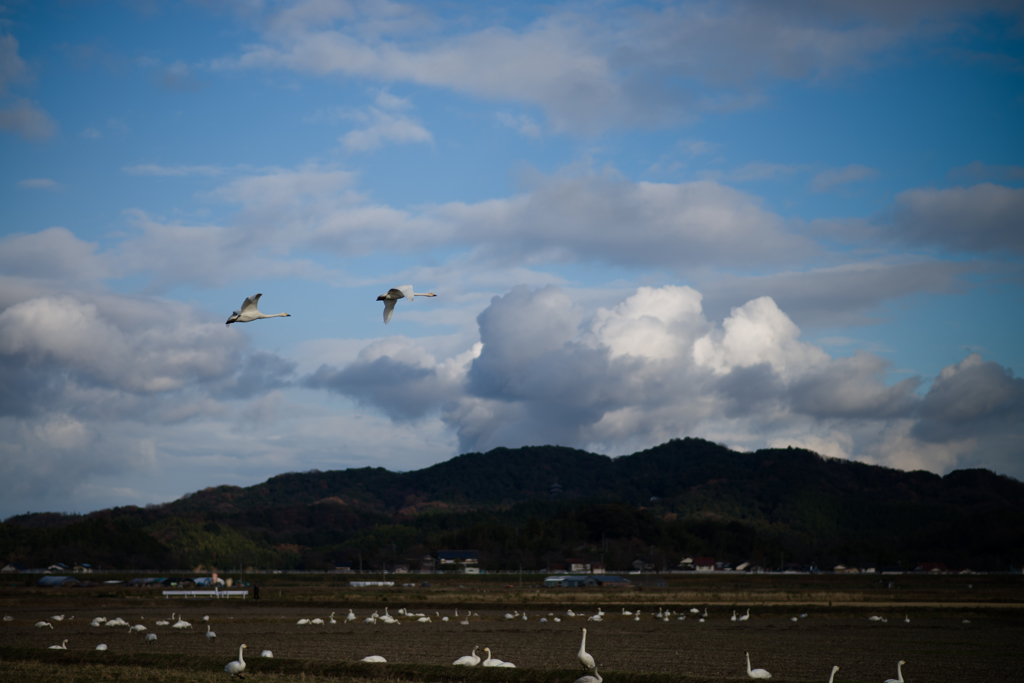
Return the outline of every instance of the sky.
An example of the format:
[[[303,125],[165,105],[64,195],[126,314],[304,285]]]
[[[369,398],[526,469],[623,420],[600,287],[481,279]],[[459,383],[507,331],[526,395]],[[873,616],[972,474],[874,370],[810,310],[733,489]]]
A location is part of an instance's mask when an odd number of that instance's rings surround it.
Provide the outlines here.
[[[58,1],[0,0],[0,478],[0,517],[39,511],[73,512],[165,502],[211,485],[251,485],[283,472],[378,466],[405,471],[494,447],[555,444],[616,456],[692,435],[742,450],[793,445],[834,457],[936,474],[976,466],[1024,480],[1024,4],[1005,0],[590,2],[399,2],[330,0]],[[387,326],[377,296],[405,283],[438,296],[399,301]],[[255,292],[262,312],[282,317],[226,326],[223,322]]]

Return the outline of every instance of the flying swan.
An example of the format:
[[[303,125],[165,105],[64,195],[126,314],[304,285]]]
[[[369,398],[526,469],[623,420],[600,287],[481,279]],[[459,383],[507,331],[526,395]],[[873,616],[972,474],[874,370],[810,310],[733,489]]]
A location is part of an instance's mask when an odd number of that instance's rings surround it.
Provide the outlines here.
[[[248,297],[243,302],[241,309],[234,311],[225,324],[249,322],[255,320],[276,317],[290,317],[289,313],[281,313],[269,315],[263,314],[258,310],[257,305],[262,293],[258,293]]]
[[[241,644],[239,648],[239,655],[238,660],[230,662],[224,667],[224,671],[235,677],[243,678],[242,673],[246,667],[243,656],[243,650],[247,648],[247,644]]]
[[[377,297],[377,301],[384,301],[384,310],[383,315],[384,323],[388,324],[392,316],[396,302],[402,298],[407,298],[410,302],[414,301],[415,296],[433,297],[438,296],[432,292],[424,293],[414,293],[412,285],[403,285],[390,289],[387,293]]]
[[[746,652],[747,676],[752,679],[769,679],[773,677],[767,670],[758,668],[752,670],[749,656],[749,652]]]

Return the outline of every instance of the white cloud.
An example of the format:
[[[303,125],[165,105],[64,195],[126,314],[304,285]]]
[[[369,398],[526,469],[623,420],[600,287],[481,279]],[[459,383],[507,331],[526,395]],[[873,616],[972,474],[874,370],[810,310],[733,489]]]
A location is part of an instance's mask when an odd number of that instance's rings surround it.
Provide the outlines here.
[[[137,164],[139,165],[126,166],[121,169],[131,175],[171,177],[178,176],[216,176],[223,175],[225,171],[224,167],[213,165],[181,165],[167,166],[156,164]]]
[[[816,174],[811,181],[811,189],[816,192],[825,192],[835,187],[873,178],[878,175],[878,171],[858,164],[852,164],[841,168],[827,169]]]
[[[826,79],[853,69],[868,69],[876,58],[899,45],[965,30],[973,19],[994,13],[1020,14],[1011,2],[900,3],[900,9],[885,12],[876,4],[794,2],[780,5],[736,0],[732,2],[693,2],[648,8],[636,7],[581,13],[558,9],[519,30],[470,22],[447,24],[410,5],[353,2],[324,8],[318,1],[303,2],[279,11],[271,10],[261,42],[244,46],[240,55],[213,61],[213,68],[281,68],[321,75],[336,74],[385,82],[406,82],[449,89],[492,100],[526,103],[542,107],[554,131],[597,131],[612,125],[656,125],[683,120],[705,111],[747,107],[762,101],[762,83],[774,79]]]
[[[499,122],[504,125],[515,130],[525,137],[537,139],[541,136],[541,128],[532,118],[525,114],[515,115],[504,112],[500,112],[496,115]]]
[[[14,35],[4,34],[0,36],[0,95],[6,94],[8,85],[24,79],[27,73],[26,65],[18,54],[19,44]]]
[[[57,190],[63,187],[61,184],[51,179],[45,178],[36,178],[32,179],[27,179],[19,181],[16,185],[19,187],[29,189],[40,189]]]
[[[1008,250],[1018,253],[1024,252],[1024,190],[986,183],[965,188],[961,187],[942,190],[927,188],[908,190],[897,195],[895,203],[893,229],[889,234],[897,240],[924,245],[934,245],[958,251],[986,252]]]
[[[0,129],[13,133],[32,140],[40,140],[53,136],[57,130],[57,124],[46,111],[27,99],[19,99],[11,106],[0,110]]]
[[[405,115],[387,112],[371,106],[361,113],[360,118],[366,121],[367,127],[348,132],[339,139],[349,152],[365,152],[375,150],[385,143],[407,144],[412,143],[433,143],[433,135],[421,125]]]
[[[102,133],[98,129],[91,127],[81,130],[80,136],[87,139],[97,139],[102,137]]]
[[[0,239],[0,271],[6,274],[34,278],[44,278],[63,283],[94,283],[112,275],[113,271],[106,258],[96,253],[97,245],[80,240],[64,227],[55,227],[36,233],[11,235]]]

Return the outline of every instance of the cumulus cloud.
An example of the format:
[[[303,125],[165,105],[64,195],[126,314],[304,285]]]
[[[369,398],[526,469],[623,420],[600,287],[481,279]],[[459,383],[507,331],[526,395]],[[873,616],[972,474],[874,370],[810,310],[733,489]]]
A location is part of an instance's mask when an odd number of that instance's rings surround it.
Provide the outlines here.
[[[943,371],[923,397],[917,392],[924,380],[914,377],[888,385],[889,362],[863,350],[850,357],[832,357],[821,348],[800,339],[800,330],[769,297],[757,298],[735,308],[719,323],[705,317],[699,292],[689,287],[642,287],[617,304],[588,314],[558,287],[517,287],[493,301],[478,317],[479,343],[459,356],[438,361],[410,339],[373,343],[345,368],[324,366],[304,380],[305,385],[348,395],[400,421],[436,414],[456,432],[462,451],[540,443],[556,443],[614,453],[650,446],[683,434],[700,434],[744,448],[786,443],[811,446],[828,454],[898,466],[943,471],[978,456],[977,444],[991,444],[1004,459],[1013,459],[1013,443],[1021,438],[1024,382],[997,364],[974,356]]]

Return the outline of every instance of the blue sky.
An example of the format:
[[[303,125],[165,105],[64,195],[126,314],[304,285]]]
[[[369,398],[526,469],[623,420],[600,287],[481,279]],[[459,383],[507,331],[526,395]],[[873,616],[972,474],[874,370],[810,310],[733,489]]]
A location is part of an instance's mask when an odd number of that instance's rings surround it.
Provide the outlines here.
[[[0,8],[0,472],[9,483],[0,517],[30,510],[86,511],[113,505],[158,503],[216,483],[249,485],[281,472],[372,465],[411,470],[472,450],[553,442],[617,456],[687,435],[746,449],[795,444],[835,457],[940,473],[979,466],[1024,479],[1024,290],[1024,13],[1019,2],[883,2],[420,3],[308,1],[154,2],[5,2]],[[375,296],[404,283],[438,297],[399,302],[387,327]],[[225,326],[224,319],[255,291],[263,311],[292,317]]]

